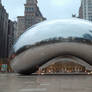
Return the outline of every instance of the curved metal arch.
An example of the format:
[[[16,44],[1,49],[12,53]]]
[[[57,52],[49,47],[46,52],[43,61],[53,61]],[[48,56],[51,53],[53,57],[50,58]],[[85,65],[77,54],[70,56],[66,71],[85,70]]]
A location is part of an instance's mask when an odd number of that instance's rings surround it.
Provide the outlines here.
[[[85,68],[89,70],[92,69],[92,66],[87,63],[83,60],[77,57],[73,56],[67,56],[69,57],[65,56],[59,56],[61,57],[57,57],[49,61],[40,67],[42,69],[47,67],[52,64],[54,64],[58,62],[73,62],[81,65],[85,67]]]

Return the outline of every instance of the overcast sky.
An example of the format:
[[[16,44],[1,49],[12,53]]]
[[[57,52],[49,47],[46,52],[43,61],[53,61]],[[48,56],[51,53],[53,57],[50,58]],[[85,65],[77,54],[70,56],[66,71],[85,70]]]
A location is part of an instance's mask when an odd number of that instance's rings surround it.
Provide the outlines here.
[[[44,17],[45,17],[49,20],[63,18],[71,18],[72,14],[78,14],[79,9],[80,5],[80,0],[38,0],[38,5]],[[3,5],[5,6],[6,10],[9,14],[9,18],[13,20],[16,20],[16,17],[19,16],[23,16],[24,14],[24,3],[27,1],[25,0],[2,0]]]

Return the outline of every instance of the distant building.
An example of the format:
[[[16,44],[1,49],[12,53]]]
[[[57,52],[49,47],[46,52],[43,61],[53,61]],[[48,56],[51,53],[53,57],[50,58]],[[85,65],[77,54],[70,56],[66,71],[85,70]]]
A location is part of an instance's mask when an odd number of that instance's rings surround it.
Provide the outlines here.
[[[24,32],[25,28],[25,20],[24,16],[18,16],[17,19],[17,28],[16,35],[16,39]]]
[[[92,0],[82,0],[81,2],[81,6],[79,10],[79,18],[82,18],[87,20],[92,21]]]
[[[8,58],[10,56],[12,52],[12,48],[14,41],[14,22],[13,22],[10,20],[8,20],[8,36],[7,41],[8,39],[8,45],[7,43],[8,47],[7,45],[8,49]]]
[[[35,24],[45,20],[47,19],[43,17],[37,5],[38,1],[37,3],[37,0],[26,0],[25,9],[24,16],[18,16],[17,19],[18,20],[17,23],[18,21],[17,26],[17,38],[28,28]]]
[[[79,18],[83,19],[83,11],[82,2],[81,5],[79,9]]]
[[[16,41],[17,33],[17,22],[16,21],[12,22],[14,23],[14,43]]]

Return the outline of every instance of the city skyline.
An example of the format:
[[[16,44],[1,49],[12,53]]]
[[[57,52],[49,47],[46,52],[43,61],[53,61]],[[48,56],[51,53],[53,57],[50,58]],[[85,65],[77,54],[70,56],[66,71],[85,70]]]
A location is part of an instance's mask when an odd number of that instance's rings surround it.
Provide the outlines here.
[[[38,5],[43,15],[44,16],[49,20],[66,18],[71,18],[72,16],[72,14],[77,14],[78,16],[78,13],[80,5],[80,0],[74,0],[76,1],[72,0],[62,0],[64,1],[59,0],[57,3],[57,0],[49,0],[51,1],[47,0],[43,1],[44,0],[38,0]],[[18,0],[9,0],[6,2],[3,0],[2,1],[3,5],[8,13],[9,13],[9,18],[13,20],[17,20],[17,19],[16,17],[20,15],[21,16],[25,15],[24,14],[24,5],[26,1],[27,0],[22,0],[21,2]],[[67,10],[68,9],[70,10]]]

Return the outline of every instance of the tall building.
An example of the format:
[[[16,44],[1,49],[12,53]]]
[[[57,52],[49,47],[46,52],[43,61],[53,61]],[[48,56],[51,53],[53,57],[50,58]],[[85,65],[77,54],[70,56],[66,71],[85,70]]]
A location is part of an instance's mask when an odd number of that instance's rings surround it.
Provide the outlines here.
[[[25,17],[23,16],[18,16],[17,19],[17,28],[16,35],[16,39],[24,32],[25,28]]]
[[[14,25],[14,43],[16,41],[17,29],[17,22],[16,21],[12,22],[14,23],[13,27]]]
[[[2,5],[1,3],[0,5],[0,59],[7,59],[10,54],[10,50],[12,47],[14,40],[14,23],[10,20],[8,18],[8,14],[5,9]]]
[[[25,30],[33,25],[42,21],[46,20],[47,19],[43,17],[40,11],[38,6],[37,5],[38,1],[37,3],[37,0],[26,0],[26,4],[24,4],[25,7],[24,16],[18,16],[17,19],[18,20],[17,23],[18,21],[17,26],[17,37],[19,37]]]
[[[8,36],[7,40],[8,44],[7,42],[8,52],[8,57],[11,56],[12,52],[12,48],[14,41],[14,22],[10,20],[8,20]]]
[[[1,3],[0,6],[0,58],[6,58],[8,55],[7,46],[7,42],[8,34],[7,36],[8,32],[8,15],[6,11],[2,5]]]
[[[78,17],[82,19],[83,19],[83,11],[82,2],[81,5],[79,9],[79,16]]]
[[[92,0],[82,0],[81,2],[81,6],[79,10],[79,18],[82,18],[87,20],[92,21]]]
[[[8,19],[8,14],[5,9],[1,2],[1,0],[0,1],[0,73],[2,71],[3,72],[7,72],[7,68],[9,72],[10,69],[12,69],[8,67],[10,67],[9,62],[9,57],[12,53],[12,50],[11,49],[13,45],[14,39],[14,32],[16,28],[14,26],[14,22],[12,22],[12,21]]]

